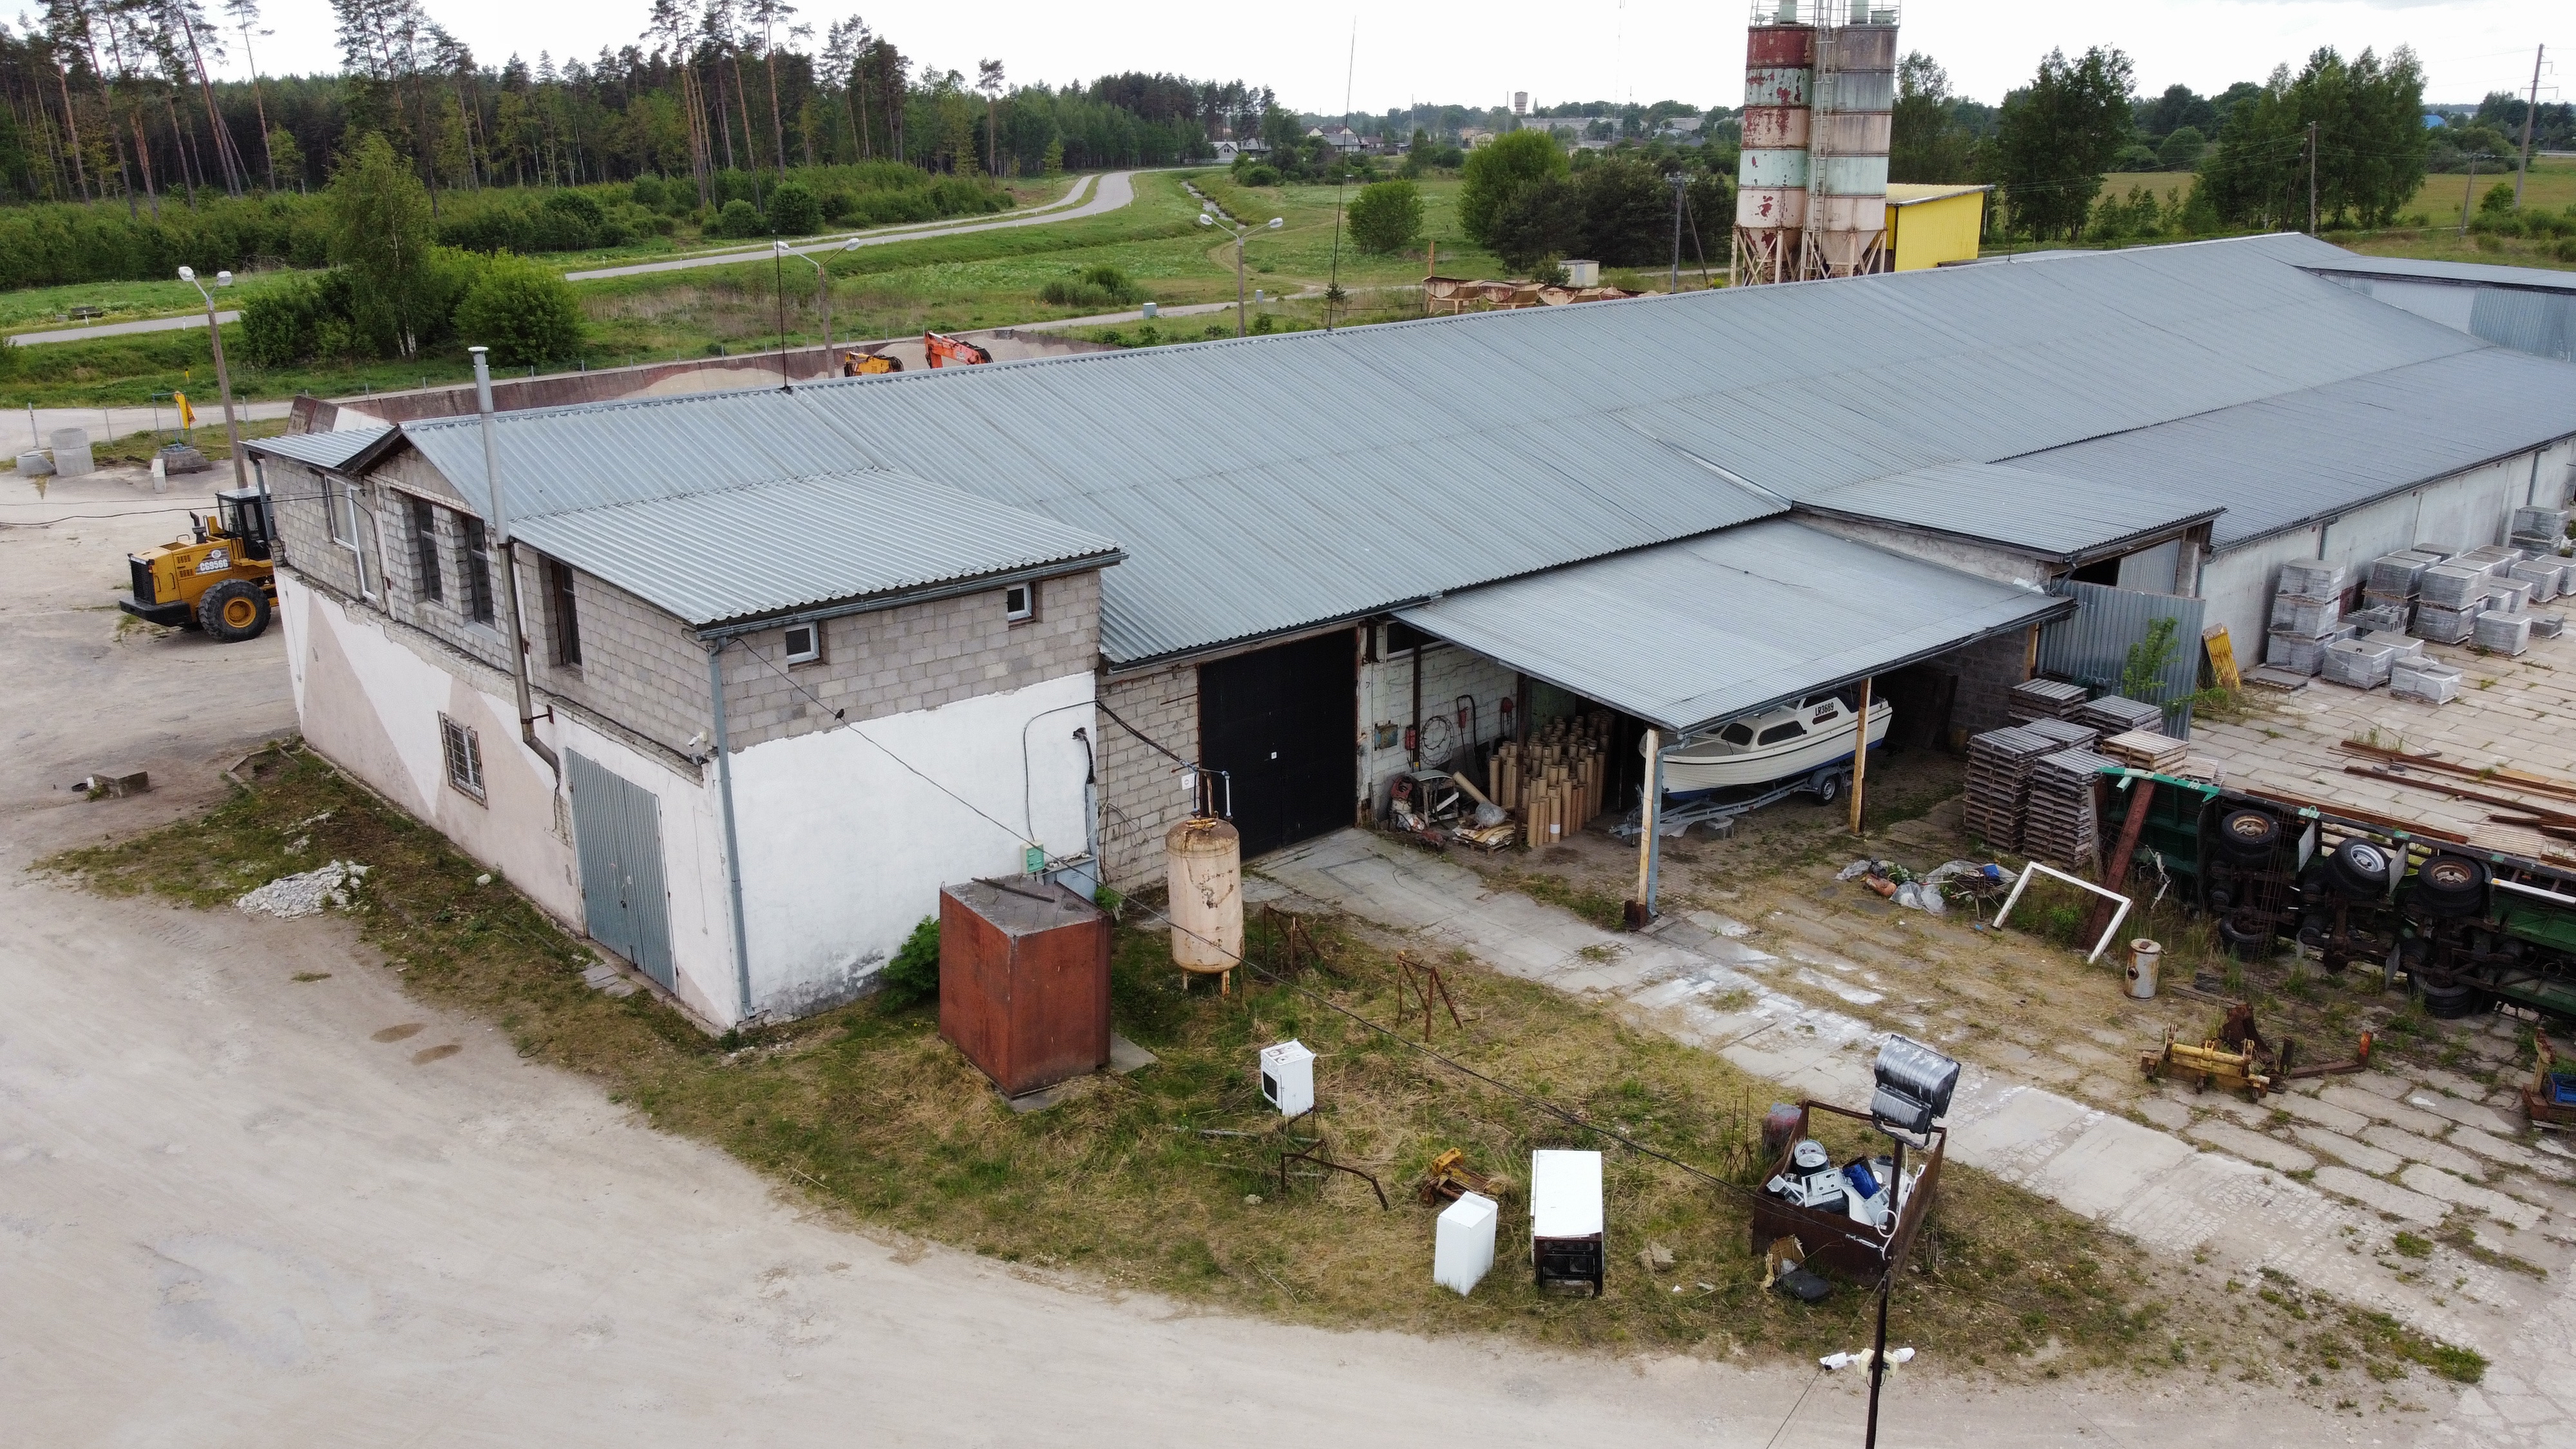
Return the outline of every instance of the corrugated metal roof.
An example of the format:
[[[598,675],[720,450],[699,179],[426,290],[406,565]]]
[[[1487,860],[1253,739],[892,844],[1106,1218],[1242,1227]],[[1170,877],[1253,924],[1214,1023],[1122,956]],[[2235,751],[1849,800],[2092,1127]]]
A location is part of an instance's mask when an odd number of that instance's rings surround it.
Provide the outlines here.
[[[2576,272],[2467,262],[2380,257],[2349,254],[2335,259],[2304,264],[2303,268],[2312,272],[2367,277],[2382,277],[2483,286],[2517,287],[2576,294]]]
[[[278,457],[334,471],[346,468],[351,460],[393,432],[391,427],[379,426],[341,431],[294,434],[245,440],[243,446],[253,453]]]
[[[2121,483],[1987,464],[1937,464],[1824,492],[1800,501],[1802,509],[2000,543],[2041,558],[2074,559],[2215,517],[2224,506],[2142,491]],[[2031,508],[2032,499],[2045,499],[2046,508]]]
[[[1457,593],[1397,613],[1427,633],[1508,663],[1521,671],[1674,731],[1687,732],[2068,612],[2073,603],[1840,538],[1782,518]]]
[[[2349,255],[2305,236],[2271,236],[1876,276],[829,381],[797,387],[502,414],[497,428],[515,516],[870,466],[926,477],[1118,539],[1131,557],[1104,580],[1103,653],[1123,665],[1383,609],[1441,591],[1680,538],[1778,513],[1777,500],[1733,487],[1706,463],[1791,500],[1944,463],[1989,463],[2487,348],[2482,342],[2299,270]],[[409,424],[404,433],[469,499],[478,496],[483,463],[473,418]],[[2055,498],[1995,498],[1996,537],[2054,528]],[[2203,465],[2248,496],[2269,491],[2271,479],[2214,454]],[[2364,445],[2417,427],[2408,411],[2352,418]],[[2491,416],[2498,449],[2537,440],[2520,421]]]
[[[701,627],[836,601],[915,591],[933,586],[1063,564],[1101,565],[1117,561],[1117,544],[1104,537],[927,480],[868,469],[670,496],[512,520],[513,536]]]
[[[2141,496],[2225,509],[2213,527],[2213,546],[2223,550],[2336,515],[2355,505],[2477,466],[2538,442],[2576,434],[2576,367],[2494,346],[2462,353],[2015,458],[2015,465],[2124,487]]]

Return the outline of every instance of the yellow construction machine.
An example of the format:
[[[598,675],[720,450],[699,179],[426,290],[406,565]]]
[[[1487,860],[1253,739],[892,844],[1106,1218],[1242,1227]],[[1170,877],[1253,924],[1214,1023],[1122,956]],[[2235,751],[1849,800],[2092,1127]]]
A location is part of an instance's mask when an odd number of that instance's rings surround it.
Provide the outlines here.
[[[269,626],[275,607],[273,528],[265,500],[255,487],[218,493],[216,513],[206,518],[190,513],[193,537],[129,556],[133,595],[118,601],[124,611],[156,624],[201,629],[222,643],[255,639]]]

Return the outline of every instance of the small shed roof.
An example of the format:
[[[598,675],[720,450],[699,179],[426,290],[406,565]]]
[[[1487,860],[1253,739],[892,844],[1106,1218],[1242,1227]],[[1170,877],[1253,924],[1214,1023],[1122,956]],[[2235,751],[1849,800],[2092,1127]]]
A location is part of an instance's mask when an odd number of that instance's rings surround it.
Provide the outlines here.
[[[243,446],[253,454],[277,457],[333,471],[345,470],[353,460],[393,434],[395,430],[387,425],[339,431],[306,433],[243,440]]]
[[[1831,490],[1800,501],[1800,511],[1864,520],[1993,543],[2043,559],[2068,562],[2114,553],[2218,516],[2226,505],[2134,488],[2123,483],[1992,464],[1956,463],[1927,466]]]
[[[848,600],[911,597],[949,585],[1107,565],[1122,557],[1113,540],[927,480],[882,470],[857,470],[540,515],[512,522],[514,536],[703,628]]]
[[[1520,671],[1682,734],[2072,612],[2073,601],[1973,576],[1779,518],[1461,592],[1396,612],[1409,625],[1511,665]]]
[[[1892,207],[1900,207],[1961,196],[1992,191],[1993,187],[1988,184],[1889,183],[1887,190],[1887,204]]]

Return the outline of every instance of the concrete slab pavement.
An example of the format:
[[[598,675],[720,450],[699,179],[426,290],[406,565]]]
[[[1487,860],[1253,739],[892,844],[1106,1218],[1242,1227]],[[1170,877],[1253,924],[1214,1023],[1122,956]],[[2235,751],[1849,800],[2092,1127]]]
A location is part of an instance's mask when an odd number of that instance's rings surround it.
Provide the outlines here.
[[[2240,1274],[2269,1268],[2348,1301],[2387,1311],[2435,1336],[2495,1354],[2557,1288],[2462,1260],[2456,1265],[2476,1286],[2459,1294],[2400,1279],[2363,1251],[2388,1239],[2381,1212],[2435,1227],[2457,1206],[2487,1210],[2500,1221],[2542,1223],[2548,1212],[2386,1149],[2405,1172],[2438,1176],[2446,1196],[2429,1196],[2420,1177],[2401,1186],[2343,1165],[2318,1165],[2310,1153],[2266,1133],[2272,1107],[2244,1103],[2237,1124],[2202,1118],[2193,1140],[1973,1062],[1965,1066],[1950,1118],[1953,1159],[2039,1193],[2170,1254],[2202,1254]],[[1254,861],[1245,897],[1292,894],[1478,957],[1502,972],[1625,1003],[1676,1038],[1710,1050],[1788,1091],[1845,1103],[1867,1099],[1877,1028],[1788,992],[1798,969],[1750,942],[1671,920],[1649,935],[1614,935],[1513,891],[1495,889],[1472,871],[1351,829]],[[2324,1101],[2300,1099],[2310,1117],[2384,1134],[2386,1119],[2452,1125],[2415,1106],[2338,1084]],[[2477,1174],[2484,1161],[2422,1137],[2413,1152],[2455,1159]],[[2313,1185],[2256,1163],[2251,1157],[2314,1172]],[[2564,1258],[2535,1241],[2533,1251],[2554,1262]],[[2568,1399],[2566,1422],[2576,1426],[2576,1398]],[[2071,1078],[2082,1069],[2061,1057],[2058,1064]],[[1803,933],[1790,954],[1811,954]]]

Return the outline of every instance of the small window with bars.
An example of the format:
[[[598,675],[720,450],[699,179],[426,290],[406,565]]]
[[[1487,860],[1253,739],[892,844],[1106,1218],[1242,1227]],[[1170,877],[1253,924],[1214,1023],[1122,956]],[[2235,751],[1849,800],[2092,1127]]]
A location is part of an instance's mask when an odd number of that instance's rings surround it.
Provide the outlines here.
[[[411,497],[408,501],[408,515],[415,572],[416,597],[426,601],[443,600],[443,579],[438,546],[438,534],[435,506],[426,499]]]
[[[449,783],[462,793],[479,802],[485,801],[484,773],[477,732],[442,714],[439,718],[445,767]]]
[[[469,515],[459,514],[463,537],[463,559],[464,610],[467,618],[478,623],[491,624],[494,620],[492,561],[487,530],[483,520]]]

